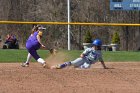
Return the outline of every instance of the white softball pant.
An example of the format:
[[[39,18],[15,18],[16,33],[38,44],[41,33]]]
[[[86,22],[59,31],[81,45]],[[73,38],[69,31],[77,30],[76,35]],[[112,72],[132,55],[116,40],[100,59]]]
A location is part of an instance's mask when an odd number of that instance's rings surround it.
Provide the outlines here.
[[[91,64],[90,63],[86,58],[78,58],[73,61],[71,61],[71,64],[76,67],[85,68],[89,68]]]

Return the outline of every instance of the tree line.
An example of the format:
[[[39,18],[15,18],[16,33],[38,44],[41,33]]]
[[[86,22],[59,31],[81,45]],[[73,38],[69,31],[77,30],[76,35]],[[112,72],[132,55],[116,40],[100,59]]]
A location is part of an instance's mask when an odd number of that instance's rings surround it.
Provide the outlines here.
[[[0,0],[0,20],[21,21],[33,21],[38,22],[36,21],[53,22],[67,22],[67,0]],[[71,6],[70,5],[71,13],[71,22],[89,22],[108,23],[140,23],[140,11],[111,11],[110,8],[110,0],[70,0]],[[100,38],[103,42],[103,44],[110,44],[112,40],[113,33],[118,32],[120,39],[120,50],[140,50],[140,45],[139,41],[140,35],[140,27],[136,27],[116,26],[118,27],[110,26],[91,26],[75,25],[71,25],[71,45],[72,49],[82,49],[82,44],[84,41],[84,37],[87,31],[90,31],[92,35],[93,39],[98,38]],[[43,41],[49,49],[51,47],[57,48],[60,48],[67,49],[67,25],[43,25],[48,29],[44,33]],[[25,25],[5,24],[1,24],[0,27],[0,34],[3,40],[4,40],[4,36],[8,33],[15,33],[18,38],[20,42],[20,47],[25,47],[25,43],[31,31],[32,25]]]

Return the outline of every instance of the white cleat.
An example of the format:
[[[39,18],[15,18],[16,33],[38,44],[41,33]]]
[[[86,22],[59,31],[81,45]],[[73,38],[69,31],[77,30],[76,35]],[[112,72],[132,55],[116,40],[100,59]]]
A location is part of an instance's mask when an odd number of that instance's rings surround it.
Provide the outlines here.
[[[46,63],[44,63],[43,65],[42,63],[43,68],[46,68]]]
[[[51,69],[50,68],[49,64],[46,63],[46,62],[43,64],[42,63],[43,68]]]
[[[24,67],[29,67],[29,63],[22,63],[21,66]]]
[[[56,66],[51,66],[50,69],[61,69],[60,65],[54,65]]]

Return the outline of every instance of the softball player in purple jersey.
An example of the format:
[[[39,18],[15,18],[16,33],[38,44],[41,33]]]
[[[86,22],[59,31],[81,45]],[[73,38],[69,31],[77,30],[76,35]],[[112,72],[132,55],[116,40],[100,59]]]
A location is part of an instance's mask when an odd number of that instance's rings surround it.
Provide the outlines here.
[[[27,58],[26,63],[25,61],[22,65],[22,67],[28,67],[29,65],[29,63],[32,57],[38,62],[42,64],[44,68],[46,65],[46,64],[45,60],[40,57],[37,53],[37,50],[41,47],[46,47],[42,44],[41,40],[42,36],[42,30],[43,30],[47,29],[41,26],[34,26],[34,28],[32,30],[32,34],[31,34],[26,42],[26,48],[28,51],[29,52]]]
[[[90,67],[92,63],[93,65],[95,63],[99,60],[100,61],[104,69],[107,69],[107,67],[106,67],[104,62],[102,58],[101,48],[102,42],[101,40],[97,39],[95,40],[94,40],[92,44],[94,45],[90,48],[88,48],[80,55],[81,56],[73,61],[67,62],[66,62],[62,64],[59,64],[55,66],[52,66],[51,69],[61,69],[67,66],[71,66],[71,65],[75,67],[82,68],[84,68],[85,69]]]

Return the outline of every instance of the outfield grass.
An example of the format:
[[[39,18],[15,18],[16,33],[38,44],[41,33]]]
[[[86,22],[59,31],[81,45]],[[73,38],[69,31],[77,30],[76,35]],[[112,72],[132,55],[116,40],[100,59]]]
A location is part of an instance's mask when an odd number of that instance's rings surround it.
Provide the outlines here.
[[[103,51],[103,57],[104,61],[109,62],[140,62],[140,52],[128,51],[114,51],[116,52],[108,51]],[[72,51],[66,51],[67,55],[71,56],[66,59],[73,59],[79,56],[80,53],[82,53],[82,51],[74,50]]]
[[[128,51],[118,51],[114,52],[103,52],[103,56],[105,61],[112,62],[140,62],[140,52]]]
[[[0,49],[0,60],[1,64],[3,62],[22,62],[26,61],[27,54],[28,54],[27,50],[23,49],[22,50],[20,49],[21,50],[8,49],[2,50],[4,49]],[[42,57],[45,58],[49,55],[49,51],[47,50],[38,50],[38,54]],[[31,60],[34,61],[36,60]]]
[[[110,51],[103,51],[103,55],[104,61],[109,62],[137,62],[135,61],[140,62],[140,54],[139,52],[125,51],[118,51],[114,52]],[[24,62],[26,60],[27,54],[27,50],[7,50],[9,49],[4,50],[0,49],[0,60],[1,64],[3,62]],[[65,50],[61,50],[64,54],[65,52],[65,61],[68,61],[73,60],[78,57],[79,57],[79,56],[82,52],[82,50],[75,50],[69,51]],[[43,58],[46,59],[49,55],[49,51],[47,50],[38,50],[39,55]],[[36,60],[31,60],[34,61]]]

